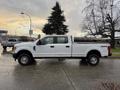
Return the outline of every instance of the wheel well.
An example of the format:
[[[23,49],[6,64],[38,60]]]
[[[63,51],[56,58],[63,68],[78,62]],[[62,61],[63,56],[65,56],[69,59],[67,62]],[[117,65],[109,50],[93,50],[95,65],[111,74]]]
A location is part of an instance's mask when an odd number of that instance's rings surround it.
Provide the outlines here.
[[[95,54],[99,56],[100,57],[101,57],[101,53],[97,50],[92,50],[88,52],[87,56],[89,56],[91,54]]]
[[[25,54],[31,55],[29,56],[33,57],[32,53],[30,51],[26,50],[22,50],[17,53],[17,57],[20,57],[18,56],[24,53]]]

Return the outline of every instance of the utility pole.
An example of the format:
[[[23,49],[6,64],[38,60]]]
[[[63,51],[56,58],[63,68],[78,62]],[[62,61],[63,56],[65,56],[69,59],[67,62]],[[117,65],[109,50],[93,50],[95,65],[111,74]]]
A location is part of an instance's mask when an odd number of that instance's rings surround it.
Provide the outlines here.
[[[95,13],[94,8],[95,10],[94,0],[93,1],[93,8],[91,14],[92,12],[92,14],[94,25],[96,32],[97,33],[98,33],[96,20]]]
[[[111,6],[110,4],[111,8],[111,23],[112,21],[111,26],[111,44],[112,48],[115,48],[115,24],[113,20],[113,4],[114,0],[111,0]]]
[[[113,0],[111,0],[111,17],[113,20]]]
[[[23,15],[25,15],[29,17],[30,25],[29,30],[29,34],[31,38],[32,33],[33,35],[32,24],[32,20],[30,15],[23,12],[20,13]]]

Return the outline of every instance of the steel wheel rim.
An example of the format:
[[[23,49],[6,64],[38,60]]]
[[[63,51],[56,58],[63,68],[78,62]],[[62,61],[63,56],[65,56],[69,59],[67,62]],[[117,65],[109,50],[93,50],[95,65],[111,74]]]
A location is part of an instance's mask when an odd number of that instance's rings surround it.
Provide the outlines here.
[[[90,61],[91,61],[92,64],[96,64],[98,60],[97,59],[96,57],[91,57]]]
[[[28,62],[29,58],[26,56],[22,56],[21,59],[21,63],[26,64]]]

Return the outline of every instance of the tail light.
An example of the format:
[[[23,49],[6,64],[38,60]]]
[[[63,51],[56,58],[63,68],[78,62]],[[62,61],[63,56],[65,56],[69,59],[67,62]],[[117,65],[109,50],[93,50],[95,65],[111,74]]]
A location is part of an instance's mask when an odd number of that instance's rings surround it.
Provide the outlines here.
[[[111,46],[108,46],[108,56],[111,56],[112,54]]]

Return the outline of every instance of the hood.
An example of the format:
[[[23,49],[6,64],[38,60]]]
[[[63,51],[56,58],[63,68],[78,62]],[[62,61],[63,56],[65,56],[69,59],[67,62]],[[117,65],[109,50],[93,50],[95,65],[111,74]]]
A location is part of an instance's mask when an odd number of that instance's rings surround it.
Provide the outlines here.
[[[31,42],[23,42],[21,43],[15,44],[15,47],[24,46],[31,46],[35,43]]]

